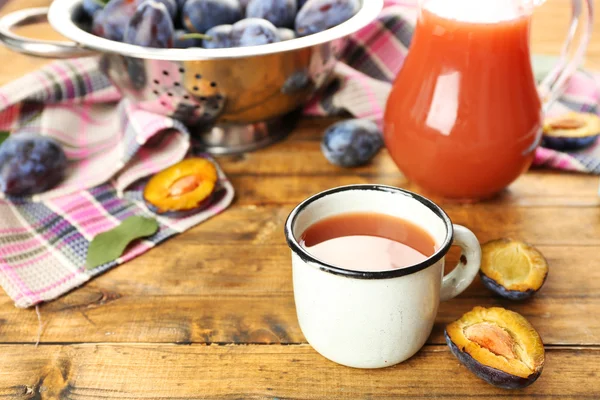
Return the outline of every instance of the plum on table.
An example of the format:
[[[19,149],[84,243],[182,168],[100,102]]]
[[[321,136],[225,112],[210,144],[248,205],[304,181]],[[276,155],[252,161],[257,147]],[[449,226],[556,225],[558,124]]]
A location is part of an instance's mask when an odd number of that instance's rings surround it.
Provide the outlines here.
[[[54,187],[64,179],[68,163],[67,158],[60,144],[54,140],[46,137],[28,134],[12,134],[0,146],[0,192],[10,196],[28,196],[46,191]]]
[[[547,261],[540,251],[531,245],[512,239],[504,238],[491,241],[482,245],[482,254],[480,272],[481,281],[485,287],[502,297],[512,300],[523,300],[531,297],[540,290],[547,278],[549,269]]]
[[[322,151],[328,161],[335,165],[343,167],[354,167],[366,164],[372,159],[383,146],[383,136],[377,125],[372,121],[357,119],[351,119],[336,123],[328,128],[325,132],[321,145]]]
[[[447,326],[445,330],[445,339],[453,355],[474,374],[485,381],[497,387],[505,389],[520,389],[528,386],[537,380],[541,373],[545,362],[545,353],[543,343],[538,333],[528,321],[518,313],[498,307],[487,308],[475,307],[475,308]]]

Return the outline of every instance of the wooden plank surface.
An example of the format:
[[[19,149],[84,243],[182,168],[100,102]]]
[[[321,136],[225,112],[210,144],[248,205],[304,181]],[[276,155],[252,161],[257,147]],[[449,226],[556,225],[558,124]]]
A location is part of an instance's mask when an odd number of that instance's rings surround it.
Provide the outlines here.
[[[257,255],[239,262],[225,256],[235,251],[236,245],[191,245],[186,247],[185,258],[197,261],[191,262],[168,256],[181,251],[181,243],[171,241],[137,267],[131,263],[123,266],[68,295],[41,307],[44,328],[41,343],[74,342],[133,342],[226,343],[239,342],[264,343],[306,343],[296,322],[289,268],[289,251],[285,245],[259,247]],[[544,287],[536,297],[528,302],[514,303],[493,297],[478,280],[460,297],[442,305],[429,343],[441,344],[444,325],[476,305],[500,305],[522,313],[538,328],[546,344],[575,345],[600,345],[600,319],[588,315],[600,311],[600,269],[596,267],[600,247],[579,247],[576,252],[572,247],[540,246],[551,266],[551,271]],[[29,343],[35,341],[38,330],[37,317],[33,310],[16,310],[5,296],[1,303],[0,335],[4,342]],[[457,257],[454,253],[447,264],[453,265]],[[574,253],[569,257],[563,256],[570,251]],[[242,299],[246,305],[240,308]]]
[[[213,400],[226,399],[412,399],[431,398],[464,400],[469,399],[519,398],[528,399],[598,399],[600,395],[600,349],[578,348],[553,349],[547,352],[547,363],[543,373],[535,384],[524,390],[510,391],[494,388],[470,374],[451,354],[446,346],[429,346],[405,363],[385,369],[373,371],[346,368],[325,360],[307,345],[287,346],[211,346],[139,345],[81,345],[32,347],[10,345],[0,346],[0,396],[13,399],[36,399],[43,398],[81,400],[129,399],[134,398],[179,400],[205,398]],[[21,360],[16,366],[11,360]]]
[[[600,202],[597,177],[534,170],[521,177],[509,190],[489,202],[464,206],[441,201],[454,222],[470,226],[482,242],[507,235],[536,244],[549,260],[551,273],[542,291],[530,301],[515,304],[492,296],[477,280],[463,295],[442,305],[427,346],[407,363],[383,370],[365,371],[342,367],[325,360],[307,345],[295,319],[289,253],[283,239],[282,224],[293,206],[311,194],[335,186],[354,183],[381,183],[418,190],[403,178],[385,151],[366,167],[346,171],[328,164],[318,150],[321,133],[332,120],[304,120],[287,140],[262,151],[218,160],[236,187],[236,203],[223,214],[162,245],[131,262],[114,269],[60,299],[40,307],[42,326],[39,348],[32,345],[38,338],[38,319],[34,310],[18,310],[4,293],[0,293],[0,398],[29,399],[193,399],[249,399],[502,398],[600,398],[600,272]],[[540,380],[524,391],[508,392],[493,388],[474,377],[451,356],[443,342],[442,327],[476,305],[500,305],[522,313],[539,331],[547,347],[547,364]],[[556,53],[568,25],[569,1],[551,0],[537,11],[531,41],[535,52]],[[42,65],[45,60],[19,55],[0,47],[0,74],[0,85]],[[13,0],[0,10],[0,14],[20,8],[50,4],[50,0]],[[586,65],[600,70],[600,40],[593,38]],[[48,26],[40,25],[19,30],[32,37],[58,38]],[[456,262],[456,250],[449,255],[447,270]]]

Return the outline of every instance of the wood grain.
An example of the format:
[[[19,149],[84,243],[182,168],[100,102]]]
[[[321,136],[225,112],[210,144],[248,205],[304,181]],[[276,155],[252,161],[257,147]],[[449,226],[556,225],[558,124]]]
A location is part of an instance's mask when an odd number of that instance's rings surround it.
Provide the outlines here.
[[[96,400],[141,398],[148,399],[287,399],[410,399],[433,398],[447,399],[540,398],[598,399],[600,394],[599,350],[586,348],[550,349],[546,354],[546,365],[540,379],[524,390],[508,391],[492,387],[470,373],[453,357],[445,346],[433,346],[426,348],[403,364],[381,370],[360,370],[343,367],[326,360],[308,346],[234,346],[114,345],[76,345],[72,346],[0,346],[0,396],[13,399],[77,399]]]
[[[442,305],[428,345],[406,364],[384,370],[368,371],[345,368],[327,361],[306,345],[295,316],[288,249],[283,238],[283,222],[294,205],[313,193],[335,186],[356,183],[382,183],[420,191],[401,175],[385,151],[368,166],[347,171],[327,164],[319,149],[320,136],[333,119],[305,119],[287,140],[262,151],[218,160],[236,187],[236,203],[226,212],[126,264],[112,270],[67,295],[40,307],[42,322],[41,347],[34,348],[39,324],[34,310],[18,310],[4,293],[0,293],[0,362],[0,397],[16,399],[250,399],[507,398],[600,398],[600,318],[600,270],[597,266],[600,249],[600,202],[597,177],[535,170],[521,177],[509,190],[489,202],[471,205],[440,202],[455,222],[472,228],[482,242],[509,235],[533,243],[545,254],[551,266],[548,280],[536,298],[518,304],[492,296],[478,280],[459,297]],[[511,392],[496,389],[475,378],[451,356],[443,342],[443,326],[477,305],[499,305],[520,312],[538,329],[547,347],[547,364],[539,381],[526,390]],[[536,11],[531,39],[534,52],[556,54],[567,29],[570,1],[550,0]],[[47,60],[24,56],[0,47],[0,85],[42,66]],[[49,5],[50,0],[12,0],[0,10],[0,15],[24,7]],[[24,35],[46,38],[59,38],[46,24],[20,29]],[[600,70],[600,40],[593,38],[586,65]],[[454,249],[448,258],[448,270],[456,261],[457,253]]]
[[[235,251],[236,246],[201,246],[187,246],[185,257],[173,258],[159,256],[153,257],[141,267],[135,268],[128,264],[114,270],[74,292],[40,308],[44,326],[41,343],[105,342],[250,343],[306,343],[296,320],[289,266],[289,252],[285,244],[259,248],[259,254],[239,263],[225,256]],[[600,308],[600,269],[596,268],[599,247],[584,247],[567,259],[564,255],[569,247],[541,247],[551,266],[548,281],[535,298],[526,302],[516,303],[496,298],[481,285],[479,279],[458,298],[441,305],[433,332],[428,342],[432,344],[442,344],[444,326],[475,306],[500,306],[520,312],[538,329],[546,344],[574,345],[579,344],[600,345],[600,318],[589,318],[589,313],[597,313]],[[33,309],[28,312],[11,307],[11,301],[6,298],[0,305],[4,311],[0,323],[0,334],[4,342],[33,343],[37,338],[38,322]],[[182,246],[176,241],[169,241],[163,254],[177,253]],[[448,262],[448,270],[455,264],[457,255],[454,251]]]

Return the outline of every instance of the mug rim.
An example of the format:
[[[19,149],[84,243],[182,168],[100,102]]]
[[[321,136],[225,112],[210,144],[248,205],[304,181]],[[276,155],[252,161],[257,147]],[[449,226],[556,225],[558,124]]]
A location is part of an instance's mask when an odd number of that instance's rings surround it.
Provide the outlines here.
[[[375,184],[358,184],[337,187],[323,191],[307,198],[296,206],[289,215],[286,221],[284,230],[287,243],[291,250],[306,263],[316,264],[321,271],[352,278],[369,280],[394,278],[413,274],[434,265],[446,255],[453,242],[454,231],[452,222],[444,210],[432,201],[420,195],[407,190],[391,186]],[[434,212],[444,223],[446,227],[446,236],[438,250],[424,261],[404,268],[382,271],[358,271],[346,269],[332,265],[315,257],[299,244],[293,233],[293,227],[299,214],[309,205],[320,199],[333,194],[355,190],[364,190],[385,192],[402,195],[414,199]]]

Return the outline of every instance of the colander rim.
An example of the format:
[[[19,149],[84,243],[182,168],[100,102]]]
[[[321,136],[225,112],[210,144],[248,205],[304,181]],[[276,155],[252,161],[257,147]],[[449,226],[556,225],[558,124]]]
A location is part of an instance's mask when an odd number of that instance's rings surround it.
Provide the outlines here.
[[[59,33],[77,43],[84,48],[106,53],[115,53],[136,58],[172,61],[186,61],[242,58],[274,54],[307,48],[337,40],[356,32],[366,26],[375,19],[383,7],[383,0],[361,0],[361,8],[357,14],[341,24],[322,32],[296,39],[259,46],[217,49],[192,48],[186,49],[166,49],[148,48],[114,41],[96,36],[80,28],[74,21],[74,17],[81,6],[82,0],[54,0],[50,7],[48,14],[48,19],[53,28]]]

